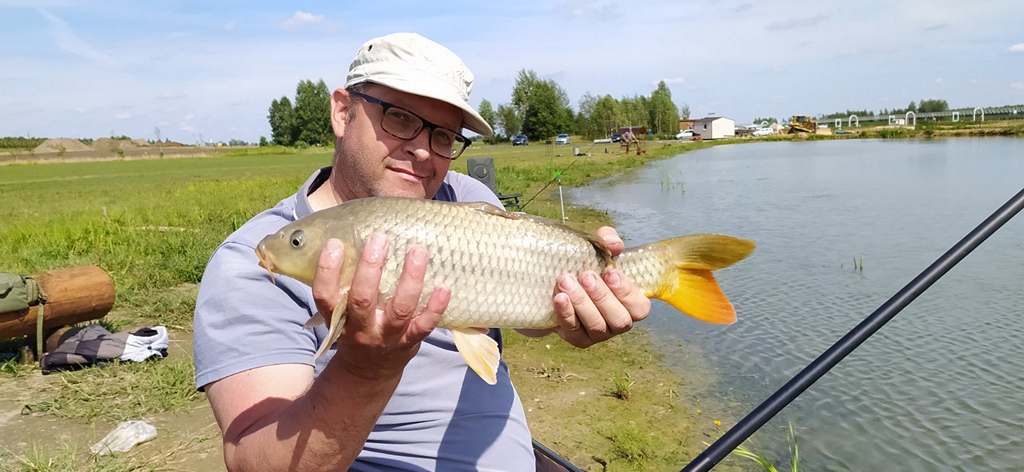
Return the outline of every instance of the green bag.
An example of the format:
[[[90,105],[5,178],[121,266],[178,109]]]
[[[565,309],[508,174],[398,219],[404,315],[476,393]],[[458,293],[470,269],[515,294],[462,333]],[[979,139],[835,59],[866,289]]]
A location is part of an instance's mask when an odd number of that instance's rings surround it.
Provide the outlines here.
[[[45,302],[45,298],[41,291],[37,282],[32,277],[11,273],[6,273],[0,272],[0,313],[14,312],[24,310],[32,306]]]

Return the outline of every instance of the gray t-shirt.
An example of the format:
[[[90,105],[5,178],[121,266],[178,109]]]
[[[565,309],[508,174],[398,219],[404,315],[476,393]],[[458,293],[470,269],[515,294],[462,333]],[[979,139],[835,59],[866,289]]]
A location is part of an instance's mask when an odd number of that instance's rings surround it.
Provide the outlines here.
[[[450,331],[438,327],[424,340],[418,353],[407,366],[399,384],[350,471],[497,470],[532,471],[534,467],[531,439],[520,399],[509,378],[507,366],[502,361],[495,386],[489,386],[469,369],[454,346]],[[327,327],[320,326],[311,331],[302,326],[316,311],[311,288],[289,277],[277,277],[276,284],[258,264],[254,251],[258,241],[287,224],[313,212],[306,196],[328,179],[330,167],[315,172],[295,194],[249,220],[218,247],[207,264],[197,299],[194,324],[194,354],[197,388],[252,368],[291,363],[312,365],[317,346],[327,338]],[[480,181],[450,171],[435,199],[450,201],[485,201],[501,207],[499,200]],[[318,375],[336,352],[332,348],[314,364]],[[501,340],[497,329],[491,334]]]

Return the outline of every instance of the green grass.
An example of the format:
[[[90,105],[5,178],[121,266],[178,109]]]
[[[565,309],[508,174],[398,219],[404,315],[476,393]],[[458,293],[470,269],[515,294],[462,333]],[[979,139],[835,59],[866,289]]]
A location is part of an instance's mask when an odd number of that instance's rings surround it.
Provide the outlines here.
[[[140,363],[116,363],[57,374],[58,379],[48,383],[40,395],[45,399],[25,406],[25,412],[51,414],[59,417],[89,420],[100,418],[119,421],[140,418],[186,406],[200,397],[194,386],[194,369],[189,359],[154,360]]]
[[[87,470],[93,472],[158,472],[184,470],[179,464],[206,442],[214,437],[209,434],[201,434],[187,440],[179,441],[169,447],[154,451],[146,444],[126,453],[97,456],[87,450],[83,450],[67,445],[55,450],[42,447],[38,443],[34,443],[21,452],[0,449],[0,471],[21,472],[77,472]]]

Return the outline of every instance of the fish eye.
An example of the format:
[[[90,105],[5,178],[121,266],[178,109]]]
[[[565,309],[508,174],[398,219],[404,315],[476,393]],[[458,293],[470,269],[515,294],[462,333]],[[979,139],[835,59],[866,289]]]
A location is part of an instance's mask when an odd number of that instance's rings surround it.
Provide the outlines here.
[[[301,248],[304,243],[304,232],[300,229],[301,230],[296,230],[291,234],[290,239],[290,243],[293,248]]]

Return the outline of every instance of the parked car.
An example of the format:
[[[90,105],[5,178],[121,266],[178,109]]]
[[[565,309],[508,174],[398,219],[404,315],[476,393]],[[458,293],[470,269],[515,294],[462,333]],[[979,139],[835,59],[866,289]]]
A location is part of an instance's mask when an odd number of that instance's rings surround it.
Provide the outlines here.
[[[512,140],[512,144],[513,146],[524,145],[528,145],[528,139],[526,135],[524,134],[519,134],[515,136],[514,136]]]
[[[775,134],[774,130],[771,128],[758,128],[752,132],[753,137],[754,136],[766,136]]]
[[[556,136],[555,144],[570,144],[570,139],[568,134],[563,133]]]
[[[612,133],[610,138],[612,143],[616,143],[621,142],[621,133],[615,132],[617,133]]]
[[[692,129],[688,129],[680,132],[675,135],[676,140],[677,139],[688,139],[693,138],[694,134],[693,130]]]

